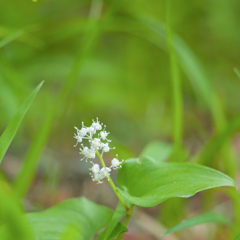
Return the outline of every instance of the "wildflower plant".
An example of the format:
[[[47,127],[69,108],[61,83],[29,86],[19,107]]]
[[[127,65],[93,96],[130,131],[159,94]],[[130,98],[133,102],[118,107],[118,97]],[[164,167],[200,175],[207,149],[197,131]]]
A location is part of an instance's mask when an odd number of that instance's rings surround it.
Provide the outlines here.
[[[74,137],[77,141],[76,146],[80,143],[85,139],[89,141],[89,147],[81,144],[80,153],[84,157],[80,160],[86,160],[86,163],[90,159],[95,159],[96,154],[101,162],[102,168],[100,168],[99,164],[95,163],[91,161],[92,166],[89,170],[93,181],[97,181],[97,183],[103,183],[102,179],[106,178],[109,181],[111,181],[110,175],[111,169],[116,170],[122,167],[121,163],[122,164],[124,160],[120,161],[116,158],[111,159],[111,166],[107,168],[103,159],[103,154],[108,152],[112,149],[115,149],[115,147],[111,148],[108,146],[111,140],[107,139],[109,132],[106,132],[106,125],[103,130],[101,125],[97,117],[97,121],[95,123],[94,119],[91,127],[85,127],[82,121],[82,127],[80,130],[76,127],[73,127],[76,129],[77,133],[74,134]],[[97,134],[97,137],[93,136]]]
[[[81,31],[82,42],[71,69],[55,99],[49,110],[24,158],[23,163],[13,183],[0,171],[0,240],[37,240],[41,239],[50,240],[54,239],[59,240],[74,239],[89,240],[93,239],[102,240],[122,239],[124,233],[128,231],[128,224],[135,206],[146,207],[152,207],[164,203],[161,209],[161,219],[167,226],[176,225],[163,234],[165,235],[192,226],[204,223],[214,223],[230,225],[228,232],[225,228],[216,231],[216,238],[229,239],[240,240],[239,228],[240,224],[240,196],[236,189],[236,182],[231,178],[236,178],[237,162],[232,156],[229,141],[232,134],[239,131],[240,123],[239,115],[228,122],[218,94],[213,88],[210,79],[201,62],[188,45],[172,28],[172,0],[166,0],[166,22],[162,23],[159,19],[147,19],[140,15],[132,14],[127,8],[117,9],[123,5],[117,1],[96,1],[92,0],[90,6],[89,17],[86,31]],[[55,119],[60,118],[59,106],[68,106],[67,96],[77,84],[79,74],[85,63],[92,54],[97,45],[99,40],[106,30],[114,31],[113,26],[118,29],[122,16],[124,25],[129,23],[129,27],[120,29],[135,37],[140,36],[139,41],[143,39],[149,43],[156,43],[154,49],[168,49],[170,75],[170,83],[165,90],[170,90],[172,98],[172,144],[159,141],[150,142],[143,150],[138,157],[122,160],[116,155],[107,167],[104,158],[114,147],[105,126],[96,118],[87,128],[83,123],[79,130],[76,126],[74,135],[75,147],[79,148],[81,159],[89,164],[89,173],[92,181],[98,184],[109,184],[119,200],[114,211],[109,208],[95,203],[83,197],[69,199],[44,211],[35,213],[23,213],[22,201],[28,203],[25,199],[25,195],[29,189],[35,174],[36,167],[52,129]],[[4,50],[0,60],[1,67],[0,74],[0,90],[4,109],[1,116],[5,114],[5,110],[14,109],[18,86],[22,86],[19,90],[29,89],[21,84],[16,84],[21,77],[16,71],[22,67],[22,62],[14,49],[22,48],[22,44],[17,44],[11,49],[12,42],[19,39],[25,44],[24,49],[29,45],[31,53],[33,45],[49,52],[49,47],[40,48],[42,44],[50,46],[58,39],[64,44],[64,52],[66,42],[52,34],[42,34],[45,26],[49,33],[48,21],[44,20],[36,39],[34,34],[39,28],[22,26],[18,29],[7,27],[16,25],[14,22],[0,27],[5,31],[1,32],[0,47]],[[192,158],[185,153],[189,150],[182,145],[184,133],[184,106],[181,76],[181,71],[183,71],[200,97],[199,101],[205,102],[214,121],[216,135]],[[214,212],[204,213],[184,221],[184,214],[182,210],[190,204],[183,205],[183,198],[191,197],[198,192],[218,187],[230,187],[222,191],[232,197],[234,219],[230,221],[227,216]],[[19,108],[0,138],[0,162],[5,161],[4,157],[16,133],[21,122],[42,85],[42,83],[36,87],[23,104]],[[57,28],[53,32],[60,36],[59,30],[66,31],[63,35],[70,39],[70,43],[75,42],[78,49],[79,41],[73,41],[70,36],[75,30],[75,22],[69,21],[56,24]],[[141,84],[142,80],[148,82],[149,78],[145,79],[145,73],[140,80],[136,73],[135,84],[131,84],[129,93],[134,94],[132,99],[142,98],[135,89],[136,84]],[[5,4],[0,10],[7,16],[6,9],[23,17],[22,11],[12,11],[14,4],[9,7]],[[76,0],[76,8],[66,0],[63,6],[69,5],[74,11],[79,8],[79,4]],[[227,11],[231,13],[232,6],[225,3],[219,5],[222,11],[222,6],[226,6]],[[117,179],[115,184],[111,178],[112,171],[117,171]],[[204,198],[204,203],[208,202],[213,203],[212,194]],[[114,85],[109,84],[109,89],[104,87],[105,93],[112,92]],[[152,94],[157,94],[150,92],[146,96],[145,103],[152,99]],[[234,27],[229,31],[224,31],[224,39],[228,39],[226,33],[236,32]],[[210,7],[212,12],[222,14],[219,8]],[[83,7],[84,25],[86,18],[86,7],[84,3]],[[146,112],[147,121],[156,115]],[[229,26],[234,26],[232,18],[228,18]],[[214,169],[220,167],[227,175]],[[21,31],[28,28],[32,35],[28,37],[28,31]],[[34,61],[39,65],[39,69],[43,69],[39,61]],[[225,198],[222,198],[221,209],[224,204]],[[138,34],[141,28],[145,34]],[[32,61],[33,54],[27,54]],[[147,6],[151,6],[151,2],[146,2]],[[135,54],[138,61],[140,54]],[[162,85],[154,85],[156,89]],[[221,162],[217,163],[218,155]],[[17,10],[20,4],[15,4]],[[52,17],[46,15],[52,22]],[[23,21],[19,26],[29,21]],[[12,92],[10,86],[15,86]],[[158,119],[152,119],[155,124]],[[152,91],[152,87],[145,89]],[[8,18],[12,20],[21,18]],[[142,220],[137,222],[145,224]],[[38,19],[40,14],[35,14]],[[21,94],[16,99],[21,99]],[[214,168],[203,166],[210,165]],[[71,20],[73,14],[69,14]],[[65,54],[68,60],[69,54]],[[150,72],[148,67],[146,73]],[[228,34],[232,38],[233,34]],[[175,201],[165,201],[171,199]]]
[[[97,154],[102,166],[101,168],[98,163],[95,163],[92,161],[89,162],[93,165],[89,169],[89,173],[93,181],[95,181],[99,184],[103,183],[102,179],[106,178],[119,199],[127,210],[129,209],[120,194],[116,191],[116,187],[113,182],[110,175],[112,169],[115,170],[122,168],[122,163],[123,165],[124,160],[120,161],[118,159],[118,155],[111,160],[111,166],[107,167],[103,158],[103,154],[108,152],[112,149],[115,149],[115,147],[110,148],[109,144],[111,140],[107,138],[110,132],[106,132],[106,125],[101,124],[97,117],[96,120],[91,120],[94,122],[88,127],[84,126],[84,122],[82,122],[82,127],[83,128],[79,129],[75,126],[76,132],[73,137],[77,140],[75,147],[79,144],[81,144],[80,151],[80,155],[82,155],[81,161],[85,160],[87,163],[89,159],[95,159]],[[88,141],[88,146],[84,146],[83,141],[84,140]]]

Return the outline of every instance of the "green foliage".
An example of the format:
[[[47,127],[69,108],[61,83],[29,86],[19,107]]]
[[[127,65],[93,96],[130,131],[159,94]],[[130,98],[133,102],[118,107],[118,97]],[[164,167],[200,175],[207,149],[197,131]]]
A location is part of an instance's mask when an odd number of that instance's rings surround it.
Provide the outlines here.
[[[175,226],[166,231],[162,236],[164,236],[171,233],[187,228],[201,224],[210,223],[222,223],[220,224],[230,225],[230,223],[231,223],[229,219],[223,215],[213,212],[208,212],[191,218],[183,221]]]
[[[240,240],[240,234],[238,235],[233,239],[236,240]]]
[[[83,48],[78,49],[77,53],[71,68],[68,75],[65,80],[63,85],[51,107],[47,114],[45,119],[34,138],[32,143],[26,155],[22,169],[15,181],[14,188],[15,193],[19,198],[23,197],[26,193],[31,183],[36,168],[38,163],[39,158],[50,135],[52,126],[57,114],[61,115],[57,117],[64,119],[63,118],[65,112],[57,112],[59,106],[64,107],[68,106],[66,100],[69,93],[72,90],[85,63],[91,55],[102,33],[102,29],[101,25],[106,24],[113,13],[115,8],[116,1],[114,1],[110,7],[108,17],[102,22],[100,22],[96,19],[88,23],[85,30],[86,38],[82,47]]]
[[[174,35],[173,44],[175,49],[178,55],[179,59],[179,63],[184,71],[193,87],[195,93],[198,98],[204,100],[204,102],[209,108],[211,112],[216,125],[219,129],[223,124],[224,114],[221,107],[216,95],[213,90],[213,86],[211,84],[210,78],[208,74],[205,70],[201,62],[188,45],[176,34]],[[156,20],[154,21],[145,20],[141,19],[140,21],[148,27],[153,31],[163,38],[166,38],[164,31],[164,24]]]
[[[1,183],[0,186],[0,225],[0,239],[9,240],[17,239],[22,240],[34,240],[33,235],[27,223],[26,219],[11,193],[6,184]]]
[[[111,232],[108,236],[107,238],[104,238],[105,233],[106,235],[107,229],[104,230],[99,236],[98,240],[106,239],[110,240],[114,239],[120,234],[128,231],[128,229],[123,223],[119,222],[118,222],[114,228],[113,228]]]
[[[192,207],[183,199],[173,197],[189,197],[201,190],[221,186],[235,186],[234,181],[226,175],[209,168],[194,164],[163,163],[168,159],[172,162],[188,161],[196,155],[195,161],[222,171],[235,179],[238,167],[232,150],[238,151],[238,136],[231,142],[231,137],[238,132],[240,124],[239,111],[239,78],[240,32],[236,31],[239,20],[239,0],[181,1],[132,1],[127,2],[116,0],[111,1],[93,0],[42,0],[13,1],[1,1],[0,14],[0,108],[1,115],[0,128],[3,133],[0,139],[0,163],[10,145],[23,118],[24,122],[14,141],[14,148],[9,148],[9,166],[14,175],[0,171],[0,224],[4,224],[0,229],[0,239],[19,240],[33,239],[30,229],[19,203],[23,202],[27,212],[34,207],[46,208],[45,202],[49,197],[49,187],[45,180],[46,170],[41,168],[37,169],[41,155],[46,145],[46,152],[50,151],[60,170],[72,164],[70,153],[73,143],[72,139],[73,126],[97,116],[105,123],[116,139],[119,158],[127,159],[138,154],[146,143],[151,142],[142,151],[140,159],[131,159],[126,161],[118,176],[119,191],[128,201],[144,206],[153,206],[167,199],[173,198],[161,205],[161,223],[168,226],[173,224],[163,218],[178,222],[184,218],[184,210],[191,211]],[[26,214],[34,231],[34,239],[89,239],[105,227],[98,239],[121,239],[123,232],[127,231],[128,215],[123,224],[119,221],[127,214],[120,204],[113,215],[110,210],[96,205],[85,199],[73,199],[40,213]],[[239,233],[240,217],[240,195],[234,188],[228,188],[223,190],[232,198],[234,221],[227,231],[227,235],[232,237]],[[25,95],[41,79],[45,79],[45,86],[30,112],[24,116],[40,86],[37,87],[16,113],[17,107],[24,101]],[[66,191],[68,197],[78,194],[60,185],[65,178],[65,171],[61,171],[60,183],[55,179],[56,190],[53,195],[61,195],[61,190]],[[187,220],[183,225],[222,219],[212,214],[203,215]],[[216,203],[214,190],[211,195],[203,196],[208,207]],[[78,166],[82,173],[79,189],[85,182],[86,168]],[[93,198],[104,200],[100,191]],[[4,133],[5,125],[12,117],[16,112]],[[36,189],[41,199],[35,199]],[[221,234],[221,228],[216,234],[216,240]],[[26,147],[28,148],[22,162],[22,156]],[[168,143],[153,139],[165,139]],[[32,185],[33,191],[26,195]],[[13,179],[13,185],[6,183]],[[216,202],[227,200],[222,198]]]
[[[45,240],[60,239],[63,234],[69,233],[70,226],[76,230],[73,234],[77,234],[77,239],[87,240],[92,238],[98,231],[109,223],[112,217],[113,213],[111,210],[103,206],[98,205],[90,201],[85,198],[77,198],[65,201],[53,207],[42,212],[36,213],[30,213],[26,215],[27,219],[32,230],[33,231],[35,240],[42,239],[43,235]]]
[[[140,155],[141,158],[146,157],[154,159],[158,159],[160,161],[167,161],[170,156],[173,150],[173,148],[172,144],[167,143],[162,141],[154,141],[145,146]]]
[[[236,187],[235,182],[231,178],[224,174],[213,169],[205,167],[200,165],[188,163],[166,163],[147,158],[134,158],[125,161],[123,168],[119,170],[118,178],[117,181],[120,187],[118,190],[127,201],[140,206],[148,207],[156,205],[170,198],[177,197],[184,197],[184,198],[192,196],[196,193],[203,190],[223,186],[229,186]]]
[[[115,210],[109,225],[108,226],[103,232],[99,235],[98,240],[110,240],[114,238],[113,236],[116,236],[123,232],[129,231],[128,230],[125,225],[124,225],[119,222],[123,217],[126,213],[126,211],[124,207],[120,201],[119,202]]]
[[[31,104],[35,96],[41,87],[43,83],[43,82],[36,87],[26,100],[21,106],[17,112],[14,116],[9,124],[1,136],[0,141],[0,164],[2,160],[15,135],[22,120],[24,116]]]
[[[68,227],[67,231],[63,234],[61,240],[76,240],[80,239],[78,237],[78,229],[72,226]]]
[[[236,116],[230,121],[228,123],[222,130],[222,131],[212,136],[205,145],[201,152],[199,154],[197,162],[202,164],[207,165],[210,163],[211,163],[211,159],[214,159],[219,152],[219,149],[223,148],[226,143],[230,138],[233,135],[240,129],[240,116]]]

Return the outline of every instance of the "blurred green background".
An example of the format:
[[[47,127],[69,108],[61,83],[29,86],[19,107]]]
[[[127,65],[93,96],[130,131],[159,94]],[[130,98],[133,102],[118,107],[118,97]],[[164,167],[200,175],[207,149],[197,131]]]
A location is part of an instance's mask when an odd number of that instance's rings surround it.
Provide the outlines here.
[[[75,142],[73,138],[74,126],[81,127],[81,122],[90,125],[93,118],[99,117],[100,121],[107,125],[107,130],[111,132],[112,146],[116,146],[116,150],[112,151],[106,157],[110,159],[117,153],[121,159],[138,156],[145,145],[154,140],[163,140],[171,144],[173,131],[172,123],[173,107],[171,78],[168,53],[164,36],[165,16],[165,1],[159,0],[138,1],[66,0],[44,0],[34,1],[0,0],[0,132],[3,132],[8,123],[21,104],[35,87],[44,79],[44,84],[26,115],[14,140],[2,164],[2,173],[13,182],[19,174],[24,157],[34,138],[38,137],[46,124],[46,117],[51,119],[42,143],[44,148],[39,147],[36,163],[37,168],[25,205],[28,210],[33,210],[54,204],[65,198],[83,195],[98,202],[113,206],[115,203],[110,200],[113,195],[107,186],[96,186],[88,175],[89,164],[79,162],[78,148],[73,148]],[[172,8],[172,26],[177,38],[175,46],[179,61],[183,107],[183,145],[191,160],[213,134],[220,132],[229,121],[239,116],[240,102],[240,79],[236,73],[240,67],[240,0],[194,0],[174,1]],[[236,159],[240,157],[240,135],[235,134],[231,142]],[[104,197],[103,191],[108,191],[109,198]]]

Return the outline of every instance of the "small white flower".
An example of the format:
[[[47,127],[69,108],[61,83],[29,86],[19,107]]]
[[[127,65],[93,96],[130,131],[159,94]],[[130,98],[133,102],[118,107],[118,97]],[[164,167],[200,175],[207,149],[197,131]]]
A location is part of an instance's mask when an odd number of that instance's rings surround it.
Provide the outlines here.
[[[90,149],[86,155],[84,155],[88,158],[90,158],[94,159],[95,157],[95,151],[94,151]]]
[[[102,154],[104,152],[109,152],[110,150],[111,149],[115,149],[115,147],[111,148],[108,146],[109,143],[108,142],[106,143],[101,143]]]
[[[89,169],[90,173],[91,176],[93,181],[97,181],[99,183],[97,184],[104,183],[101,181],[103,178],[100,173],[100,169],[99,164],[94,164],[92,161],[91,163],[93,164],[92,168]]]
[[[91,125],[91,127],[87,127],[86,129],[90,136],[91,138],[93,134],[94,135],[96,133],[96,129],[94,129]]]
[[[101,140],[98,138],[94,138],[91,142],[91,148],[94,149],[98,149],[96,150],[100,149],[101,145]]]
[[[93,119],[93,122],[91,126],[92,127],[96,130],[101,130],[102,128],[102,127],[99,121],[98,122],[98,117],[97,119],[96,117],[97,121],[96,123]]]
[[[101,139],[106,140],[107,140],[107,135],[108,137],[109,132],[103,131],[100,132]]]
[[[73,138],[77,139],[77,142],[75,146],[74,144],[74,147],[78,145],[77,144],[82,142],[82,137],[78,134],[77,136],[75,133]]]
[[[115,170],[119,168],[122,168],[121,164],[125,161],[123,160],[120,162],[117,158],[113,158],[111,161],[111,165],[112,163],[111,167]]]
[[[93,164],[92,168],[89,169],[90,172],[94,174],[97,173],[99,173],[100,169],[99,164],[97,164],[91,163]]]
[[[92,149],[87,148],[89,147],[83,147],[83,149],[79,149],[82,151],[80,153],[85,156],[84,157],[84,158],[80,160],[82,160],[86,159],[86,162],[88,158],[90,158],[94,159],[95,157],[95,151]]]
[[[109,181],[109,177],[110,175],[111,169],[107,167],[103,167],[100,171],[100,177],[101,179],[106,178],[108,178]]]
[[[100,172],[98,172],[91,175],[93,181],[97,181],[99,185],[100,184],[104,182],[100,180],[102,180],[102,179],[100,175]]]
[[[74,137],[73,138],[77,139],[77,141],[76,145],[73,146],[77,146],[77,144],[82,142],[83,139],[87,133],[87,130],[84,128],[83,127],[80,131],[77,127],[73,127],[77,130],[77,134],[74,133]]]
[[[110,146],[109,148],[108,143],[101,143],[101,147],[103,152],[109,152],[110,150]]]
[[[87,147],[83,147],[83,149],[79,149],[82,151],[80,152],[82,155],[86,155],[90,149]]]
[[[78,131],[78,133],[81,137],[85,137],[86,133],[87,135],[87,130],[84,128],[82,128],[82,129]]]

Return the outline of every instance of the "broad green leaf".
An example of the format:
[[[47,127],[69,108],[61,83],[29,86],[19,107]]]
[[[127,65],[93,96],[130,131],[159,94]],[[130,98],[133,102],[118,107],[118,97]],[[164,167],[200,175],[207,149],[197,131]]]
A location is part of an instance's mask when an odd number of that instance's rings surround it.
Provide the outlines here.
[[[173,147],[171,144],[160,141],[155,141],[151,142],[147,145],[146,146],[143,150],[140,155],[140,157],[147,157],[151,158],[156,159],[159,161],[166,161],[170,156],[172,152],[173,148]]]
[[[196,164],[190,163],[167,163],[147,158],[132,158],[124,162],[123,166],[119,171],[117,181],[119,186],[118,190],[123,197],[129,202],[140,206],[147,207],[154,206],[170,198],[177,197],[182,197],[186,198],[192,196],[196,193],[203,190],[223,186],[229,186],[236,187],[234,180],[222,173],[213,169]]]
[[[74,228],[76,227],[70,226],[67,230],[62,236],[61,240],[78,240],[78,229]]]
[[[201,224],[210,223],[220,223],[228,225],[231,223],[229,219],[222,215],[217,213],[211,212],[207,213],[205,213],[191,218],[183,221],[175,226],[171,228],[162,235],[163,236],[164,236],[171,233],[187,228]]]
[[[42,240],[44,235],[44,240],[61,239],[62,236],[69,233],[69,228],[73,227],[76,231],[74,233],[77,237],[77,239],[88,240],[92,239],[95,233],[105,226],[109,223],[112,217],[113,213],[109,208],[102,206],[96,204],[90,201],[85,198],[75,198],[63,202],[49,209],[42,212],[36,213],[31,213],[27,214],[27,219],[33,231],[34,236],[36,240]]]
[[[34,90],[29,96],[26,100],[21,106],[18,110],[17,112],[12,119],[3,133],[0,138],[0,164],[2,160],[15,135],[22,120],[24,116],[31,104],[35,96],[41,87],[43,83],[42,81]]]
[[[238,235],[233,239],[236,240],[240,240],[240,234]]]
[[[106,229],[99,235],[98,240],[109,240],[112,233],[112,232],[116,232],[116,228],[119,222],[123,217],[125,215],[126,211],[124,207],[121,202],[119,202],[116,208],[110,223]],[[117,228],[118,230],[120,229],[121,231],[121,228]]]

